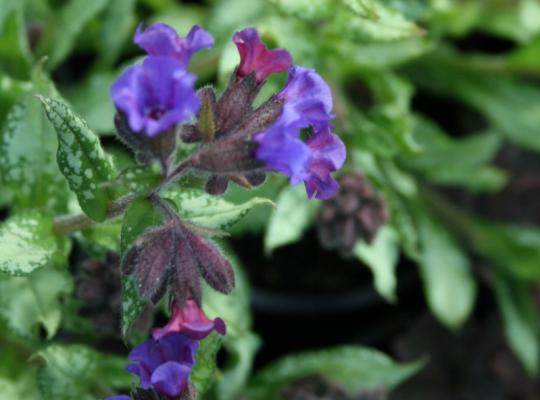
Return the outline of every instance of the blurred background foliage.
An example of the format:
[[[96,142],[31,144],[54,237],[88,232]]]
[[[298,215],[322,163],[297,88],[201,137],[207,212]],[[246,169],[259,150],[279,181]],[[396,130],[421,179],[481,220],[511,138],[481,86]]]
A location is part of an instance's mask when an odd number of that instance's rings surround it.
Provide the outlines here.
[[[375,289],[384,300],[400,308],[400,271],[417,268],[428,310],[446,327],[457,332],[486,298],[495,300],[507,343],[530,376],[538,374],[540,357],[540,205],[540,3],[535,0],[219,0],[193,1],[154,0],[1,0],[0,9],[0,205],[3,217],[39,212],[42,218],[79,210],[55,162],[56,136],[32,94],[61,94],[87,122],[114,159],[118,173],[132,163],[126,150],[113,137],[113,107],[108,93],[112,80],[142,54],[130,40],[137,24],[163,21],[184,34],[194,24],[200,24],[217,38],[215,48],[197,55],[191,65],[201,84],[213,83],[222,89],[239,59],[230,36],[242,27],[255,26],[270,46],[287,48],[298,65],[315,68],[332,86],[336,113],[335,128],[349,147],[345,172],[360,171],[384,197],[391,218],[371,245],[359,241],[354,250],[357,267],[371,270]],[[6,328],[1,330],[0,398],[37,398],[37,386],[44,399],[84,399],[107,394],[110,387],[129,387],[130,378],[122,376],[119,357],[76,345],[46,345],[46,340],[59,335],[64,342],[95,341],[89,333],[68,333],[88,323],[75,320],[74,283],[66,268],[71,242],[58,238],[52,265],[22,277],[0,276],[0,315]],[[276,211],[258,207],[233,227],[233,237],[254,236],[261,238],[260,252],[269,255],[302,240],[313,228],[320,203],[306,200],[301,188],[289,188],[283,180],[272,176],[262,188],[248,192],[232,187],[226,195],[230,201],[246,200],[255,195],[274,199]],[[232,357],[212,393],[219,398],[231,398],[245,387],[260,340],[250,329],[248,280],[243,278],[236,295],[225,301],[213,293],[206,294],[208,313],[224,316],[230,328],[223,345]],[[352,385],[355,367],[363,377],[362,360],[370,357],[363,353],[349,366],[327,378],[355,389],[389,388],[409,375],[410,370],[385,371],[391,361],[375,357],[384,373],[360,387]],[[99,258],[107,250],[118,251],[120,224],[113,222],[76,235],[76,247]],[[283,371],[286,367],[274,365],[256,375],[248,391],[255,398],[273,398],[260,389],[276,385],[271,368]],[[282,384],[309,374],[329,372],[311,364],[308,357],[297,365],[304,365],[307,373],[280,377]],[[260,99],[278,90],[285,76],[274,76],[267,85]],[[354,354],[338,348],[334,355],[321,354],[320,365],[333,365],[329,358]],[[338,272],[341,258],[336,254],[331,270]],[[81,383],[77,388],[69,387],[75,378]],[[35,368],[25,367],[29,355]],[[70,381],[61,376],[69,368]],[[242,251],[233,246],[244,264]]]

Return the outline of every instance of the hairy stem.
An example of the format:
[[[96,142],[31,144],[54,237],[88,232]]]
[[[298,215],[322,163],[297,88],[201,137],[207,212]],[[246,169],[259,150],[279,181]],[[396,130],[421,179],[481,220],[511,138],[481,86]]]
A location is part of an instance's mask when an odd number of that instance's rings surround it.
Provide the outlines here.
[[[67,234],[90,227],[97,223],[97,222],[93,220],[83,213],[72,215],[64,215],[56,217],[53,222],[53,229],[56,233]],[[113,202],[108,209],[106,219],[110,219],[118,216],[124,212],[125,210],[138,195],[133,194],[129,194]]]

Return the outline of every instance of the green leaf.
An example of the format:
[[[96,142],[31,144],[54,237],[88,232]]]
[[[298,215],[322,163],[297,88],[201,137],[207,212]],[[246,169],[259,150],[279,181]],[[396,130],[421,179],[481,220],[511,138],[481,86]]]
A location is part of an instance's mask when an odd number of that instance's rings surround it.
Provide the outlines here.
[[[221,374],[221,378],[216,386],[215,392],[218,400],[228,400],[235,399],[245,386],[253,367],[255,356],[262,343],[260,338],[255,334],[250,332],[246,332],[240,336],[225,341],[225,348],[228,354],[229,360]]]
[[[435,183],[453,185],[461,185],[473,190],[484,190],[495,191],[501,189],[507,180],[507,176],[502,170],[488,165],[495,156],[499,148],[501,140],[497,135],[492,132],[479,133],[462,139],[454,139],[448,136],[437,126],[433,122],[418,116],[415,121],[414,139],[422,149],[422,151],[403,160],[406,166],[416,171]]]
[[[391,389],[410,377],[423,366],[424,362],[420,361],[402,364],[398,364],[386,355],[375,350],[358,346],[343,346],[330,349],[303,353],[287,356],[271,364],[258,373],[250,383],[248,395],[250,399],[257,400],[278,398],[279,390],[288,384],[305,377],[315,375],[322,375],[335,384],[342,386],[352,395],[365,390]]]
[[[235,273],[235,279],[236,283],[234,291],[228,295],[224,295],[204,285],[203,300],[203,307],[207,315],[211,318],[219,317],[223,319],[227,328],[227,333],[223,339],[223,344],[228,354],[228,364],[224,366],[221,377],[214,390],[215,397],[220,400],[229,400],[235,398],[244,387],[250,375],[256,353],[261,343],[260,339],[251,330],[252,321],[251,316],[249,283],[245,274],[235,258],[227,251],[227,257],[230,261]]]
[[[19,345],[23,345],[6,334],[6,339],[0,337],[0,345],[2,348],[2,362],[0,368],[0,390],[3,396],[7,399],[39,399],[39,393],[37,388],[36,375],[35,369],[29,367],[26,354],[21,354]],[[3,323],[1,329],[7,334]]]
[[[76,85],[65,89],[63,93],[76,112],[82,116],[87,122],[90,128],[99,134],[112,134],[115,132],[114,121],[115,109],[112,102],[110,94],[110,88],[114,80],[117,78],[118,74],[114,72],[101,72],[93,74],[87,79]],[[110,4],[116,4],[116,1]]]
[[[161,171],[152,167],[152,166],[147,165],[145,166],[131,166],[122,171],[118,177],[117,182],[127,187],[130,192],[146,194],[156,188],[163,179]]]
[[[201,190],[193,189],[180,190],[176,189],[172,189],[165,192],[162,197],[168,198],[173,201],[182,217],[197,225],[213,229],[224,229],[239,221],[246,214],[255,207],[273,205],[272,201],[268,199],[255,197],[241,204],[234,204],[220,197],[212,196]]]
[[[61,307],[58,299],[71,293],[73,284],[66,272],[60,271],[49,266],[35,271],[25,277],[0,277],[0,314],[13,332],[20,336],[33,339],[38,337],[39,325],[43,326],[49,339],[53,337],[59,327],[61,319]]]
[[[0,390],[3,396],[7,399],[38,399],[40,395],[36,387],[34,374],[30,370],[29,372],[18,377],[14,380],[5,378],[0,376]]]
[[[39,103],[31,95],[24,95],[10,110],[0,133],[0,180],[16,194],[16,204],[21,208],[33,208],[42,207],[59,212],[65,212],[69,193],[66,183],[60,174],[55,158],[57,143],[56,135]],[[45,91],[52,94],[53,88],[46,82],[40,82],[35,85],[27,84],[32,88],[41,87]]]
[[[28,44],[24,21],[23,6],[21,2],[12,2],[11,7],[9,1],[5,0],[9,4],[3,4],[6,10],[4,16],[0,15],[0,71],[4,71],[17,78],[28,78],[30,74],[31,54]]]
[[[216,361],[216,356],[221,346],[222,341],[222,337],[214,331],[209,336],[202,340],[199,345],[196,356],[196,363],[190,374],[190,382],[195,386],[196,392],[198,397],[202,397],[209,388],[212,383],[216,380],[218,372]]]
[[[5,117],[15,103],[21,99],[24,94],[28,94],[34,88],[31,82],[16,80],[0,71],[0,86],[2,87],[2,91],[0,91],[0,121],[3,121]]]
[[[49,119],[57,132],[59,145],[57,155],[58,164],[70,187],[76,194],[82,209],[88,216],[97,221],[102,221],[106,218],[108,205],[110,200],[108,190],[100,187],[101,183],[109,181],[112,177],[113,173],[112,163],[101,148],[98,137],[89,129],[85,121],[74,114],[64,102],[46,97],[39,96]]]
[[[135,23],[135,10],[136,0],[116,0],[112,2],[108,2],[103,18],[101,29],[101,64],[108,66],[112,64],[117,59],[122,48],[131,36],[133,27]]]
[[[69,54],[76,42],[76,40],[90,20],[96,16],[107,4],[107,0],[96,0],[92,1],[82,0],[71,0],[55,14],[55,20],[48,24],[50,28],[40,43],[37,53],[48,56],[47,68],[51,70],[58,66]]]
[[[477,287],[471,269],[467,256],[455,242],[451,235],[440,225],[426,215],[419,215],[418,221],[422,248],[419,264],[420,271],[423,281],[425,293],[429,307],[438,319],[450,328],[458,328],[464,323],[473,310]]]
[[[85,346],[79,345],[65,345],[53,344],[33,355],[33,359],[42,358],[46,364],[38,369],[38,382],[40,393],[44,399],[67,400],[79,399],[84,400],[92,400],[98,398],[99,388],[122,387],[129,387],[133,379],[125,371],[127,358],[101,354]]]
[[[264,239],[265,252],[270,253],[276,248],[296,241],[300,239],[303,233],[309,226],[319,203],[307,199],[303,185],[296,186],[288,186],[283,189],[276,200],[276,210],[272,215],[268,224]]]
[[[470,240],[477,251],[484,256],[516,278],[534,281],[540,279],[540,229],[533,227],[528,227],[497,223],[486,221],[472,221]]]
[[[540,321],[532,294],[530,286],[524,282],[520,282],[505,274],[496,271],[495,276],[494,284],[495,293],[499,307],[501,311],[505,328],[505,333],[510,346],[516,355],[524,365],[529,374],[534,375],[538,373],[540,360]]]
[[[122,256],[127,251],[134,240],[147,229],[161,223],[161,216],[154,208],[151,202],[145,198],[139,198],[132,202],[124,214],[121,233],[121,241],[120,245]],[[134,322],[146,307],[147,302],[139,296],[134,279],[130,276],[123,276],[122,281],[122,313],[121,324],[123,337],[127,338],[131,327]]]
[[[394,303],[396,300],[396,280],[395,271],[399,256],[398,238],[396,232],[388,226],[384,226],[379,231],[375,239],[371,245],[360,241],[355,245],[354,252],[355,256],[370,268],[374,276],[374,280],[376,291],[389,302]]]
[[[326,20],[327,30],[335,35],[359,42],[374,41],[385,41],[396,40],[420,35],[424,32],[412,22],[408,20],[396,9],[374,0],[342,0],[338,1],[322,0],[304,0],[300,1],[294,0],[270,0],[271,4],[277,6],[282,12],[310,22]]]
[[[452,96],[464,102],[484,114],[494,127],[494,132],[519,145],[540,152],[540,135],[538,135],[538,126],[540,126],[540,89],[518,79],[491,72],[489,68],[489,63],[483,68],[476,65],[475,60],[443,48],[407,67],[406,71],[418,85],[446,96]],[[442,75],[445,79],[438,79]]]
[[[0,272],[5,274],[19,276],[29,274],[35,270],[44,267],[50,263],[54,254],[57,249],[57,245],[52,230],[52,219],[44,214],[34,212],[12,216],[0,226]]]

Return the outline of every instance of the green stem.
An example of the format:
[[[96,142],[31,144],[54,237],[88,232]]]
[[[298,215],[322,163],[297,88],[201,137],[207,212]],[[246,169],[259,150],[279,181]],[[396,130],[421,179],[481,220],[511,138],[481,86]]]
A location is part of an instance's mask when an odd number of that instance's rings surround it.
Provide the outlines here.
[[[69,234],[73,232],[88,228],[98,223],[83,213],[73,215],[65,215],[56,217],[53,222],[53,231],[60,234]],[[167,177],[167,178],[146,196],[151,199],[164,188],[178,179],[189,170],[192,164],[192,159],[188,158],[177,166]],[[135,194],[131,193],[120,198],[111,203],[107,211],[106,220],[114,218],[122,214],[127,208],[140,194]]]
[[[65,215],[56,217],[53,222],[53,231],[62,234],[67,234],[93,226],[96,222],[83,213],[72,215]],[[134,194],[129,194],[113,202],[108,209],[106,219],[110,219],[121,215],[129,205],[138,196]]]

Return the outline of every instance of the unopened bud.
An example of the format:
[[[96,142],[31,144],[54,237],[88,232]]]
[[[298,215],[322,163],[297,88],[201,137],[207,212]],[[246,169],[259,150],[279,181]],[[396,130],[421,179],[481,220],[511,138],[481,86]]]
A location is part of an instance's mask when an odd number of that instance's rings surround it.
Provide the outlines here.
[[[323,247],[340,251],[344,255],[350,255],[357,240],[361,239],[368,243],[372,242],[380,226],[388,220],[388,214],[384,203],[382,199],[366,179],[360,173],[350,173],[339,179],[340,189],[336,196],[323,204],[318,214],[318,227],[319,239]]]

